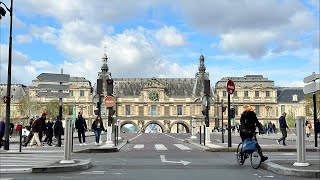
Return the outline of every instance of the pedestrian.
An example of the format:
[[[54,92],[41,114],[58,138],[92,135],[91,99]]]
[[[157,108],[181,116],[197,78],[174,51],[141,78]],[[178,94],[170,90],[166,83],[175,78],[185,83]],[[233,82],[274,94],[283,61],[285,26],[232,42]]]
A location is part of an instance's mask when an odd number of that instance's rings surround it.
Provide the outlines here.
[[[0,149],[2,147],[3,143],[3,137],[5,133],[5,122],[4,121],[0,119]]]
[[[14,129],[14,125],[11,121],[10,126],[10,132],[9,133],[11,139],[12,135]]]
[[[319,139],[320,137],[320,119],[319,117],[314,125],[315,131],[316,132],[315,135],[319,134],[318,135]]]
[[[47,144],[50,146],[52,146],[53,129],[53,122],[49,120],[46,125],[47,130],[46,131]]]
[[[95,145],[98,145],[99,143],[101,132],[102,131],[104,131],[105,130],[103,124],[102,119],[101,121],[101,117],[97,116],[93,123],[92,124],[92,128],[94,131],[96,140]]]
[[[273,133],[276,134],[277,132],[276,125],[273,123],[272,125]]]
[[[33,136],[32,129],[32,125],[34,121],[34,118],[30,118],[29,123],[29,127],[26,129],[29,130],[29,133],[25,141],[24,140],[24,144],[21,145],[23,146],[27,146],[27,145],[31,140]]]
[[[270,134],[272,133],[272,125],[271,121],[270,121],[267,126],[268,126],[268,132],[267,130],[268,134]]]
[[[44,111],[41,115],[41,117],[39,119],[41,123],[41,128],[40,126],[41,132],[39,132],[39,138],[42,143],[42,138],[45,133],[46,135],[46,122],[45,124],[46,120],[47,113],[45,112]]]
[[[32,128],[31,130],[33,134],[33,137],[32,138],[29,146],[32,147],[34,143],[35,140],[36,142],[39,147],[43,147],[42,146],[41,142],[39,138],[39,134],[42,133],[42,129],[41,129],[42,127],[40,118],[38,119],[36,119],[33,123],[31,128]]]
[[[277,140],[277,142],[279,145],[282,140],[283,142],[283,146],[286,146],[285,140],[287,136],[287,128],[290,131],[289,127],[287,125],[286,120],[285,118],[287,114],[285,113],[287,112],[283,112],[279,119],[280,130],[282,134],[282,137],[281,138]]]
[[[308,137],[310,136],[310,131],[309,124],[311,123],[307,120],[305,123],[305,129],[307,138]]]
[[[55,117],[57,118],[55,123],[54,124],[54,135],[57,140],[56,148],[57,147],[61,147],[61,137],[64,133],[64,132],[61,120],[60,120],[59,116]]]
[[[76,117],[75,125],[78,132],[78,135],[80,146],[83,145],[86,145],[85,136],[85,132],[87,129],[87,125],[85,120],[82,115],[82,112],[79,112],[78,115],[77,119]],[[83,143],[84,144],[82,144],[81,137],[82,135]]]

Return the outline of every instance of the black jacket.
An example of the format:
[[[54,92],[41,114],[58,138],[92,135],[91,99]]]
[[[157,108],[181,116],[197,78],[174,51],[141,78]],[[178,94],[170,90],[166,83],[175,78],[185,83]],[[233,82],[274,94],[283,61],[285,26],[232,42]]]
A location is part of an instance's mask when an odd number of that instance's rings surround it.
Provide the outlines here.
[[[259,129],[259,131],[263,131],[263,127],[262,126],[258,120],[256,114],[252,111],[246,111],[241,114],[240,123],[240,130],[243,131],[248,131],[255,132],[257,126]]]
[[[280,128],[288,128],[286,121],[284,116],[282,116],[279,118],[279,122]]]
[[[94,121],[92,124],[92,129],[95,130],[97,129],[97,123]],[[103,132],[105,129],[102,122],[100,122],[100,128]]]
[[[64,134],[63,125],[62,127],[62,122],[59,120],[57,120],[54,125],[54,134],[55,136],[59,136]]]
[[[48,122],[46,125],[47,129],[46,134],[46,136],[51,137],[53,136],[53,123],[52,122]]]
[[[85,120],[82,116],[78,116],[77,120],[76,118],[75,127],[76,129],[81,130],[87,129],[87,125]]]

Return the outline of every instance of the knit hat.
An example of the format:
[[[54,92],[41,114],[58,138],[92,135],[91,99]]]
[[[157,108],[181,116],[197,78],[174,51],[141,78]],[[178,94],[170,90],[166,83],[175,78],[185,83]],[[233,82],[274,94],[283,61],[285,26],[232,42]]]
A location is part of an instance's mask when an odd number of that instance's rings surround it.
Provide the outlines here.
[[[44,111],[41,116],[46,116],[47,115]]]
[[[250,106],[246,108],[246,111],[254,111],[253,107],[251,106]]]

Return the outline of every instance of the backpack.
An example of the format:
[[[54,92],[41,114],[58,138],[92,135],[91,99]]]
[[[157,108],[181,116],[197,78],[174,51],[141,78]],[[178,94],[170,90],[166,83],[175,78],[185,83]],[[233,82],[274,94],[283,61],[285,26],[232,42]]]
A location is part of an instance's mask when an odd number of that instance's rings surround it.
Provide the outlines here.
[[[309,125],[309,129],[312,129],[312,123],[310,121]]]

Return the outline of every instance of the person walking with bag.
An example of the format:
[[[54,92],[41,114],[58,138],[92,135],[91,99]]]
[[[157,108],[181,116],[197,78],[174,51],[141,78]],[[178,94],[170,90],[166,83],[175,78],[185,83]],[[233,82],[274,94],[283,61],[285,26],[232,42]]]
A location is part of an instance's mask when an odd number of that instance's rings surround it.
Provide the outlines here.
[[[30,147],[32,147],[34,143],[35,140],[37,144],[39,147],[43,147],[42,146],[41,142],[39,138],[39,133],[42,133],[42,127],[41,123],[42,123],[40,119],[36,119],[33,123],[31,127],[31,130],[33,134],[33,136],[30,143]]]
[[[78,113],[78,118],[76,120],[75,125],[78,132],[78,135],[80,146],[83,145],[86,145],[85,136],[85,132],[87,129],[87,125],[85,119],[83,117],[81,112]],[[84,144],[82,144],[81,137],[82,135],[83,143]]]
[[[97,116],[95,120],[92,124],[92,128],[94,131],[96,140],[95,145],[98,145],[99,143],[101,132],[102,131],[104,131],[105,130],[102,122],[101,117]]]
[[[52,122],[49,120],[46,125],[47,129],[46,132],[47,144],[50,146],[52,146],[53,129],[53,122]]]
[[[283,146],[286,146],[285,140],[287,136],[287,128],[290,131],[289,127],[287,125],[286,120],[285,118],[287,114],[285,113],[287,112],[283,112],[281,117],[279,118],[280,130],[282,134],[282,137],[281,138],[277,140],[277,142],[279,145],[282,140],[283,142]]]

